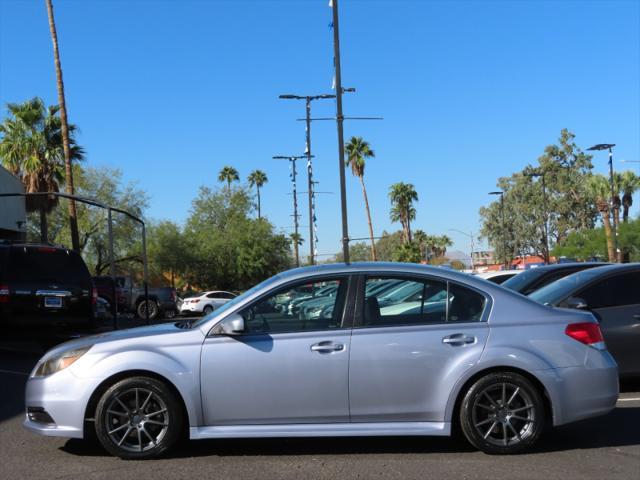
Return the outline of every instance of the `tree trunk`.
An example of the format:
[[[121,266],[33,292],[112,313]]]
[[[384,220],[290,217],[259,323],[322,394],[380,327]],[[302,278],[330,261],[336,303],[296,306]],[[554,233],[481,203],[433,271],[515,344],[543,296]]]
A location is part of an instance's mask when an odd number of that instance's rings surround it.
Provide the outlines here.
[[[411,242],[412,240],[411,233],[410,222],[409,207],[407,207],[407,215],[406,219],[407,229],[407,238],[408,242]]]
[[[362,187],[367,217],[370,236],[371,242],[371,252],[373,261],[377,261],[377,255],[375,246],[375,242],[372,223],[369,206],[367,193],[366,190],[363,178],[362,176],[359,176]]]
[[[49,24],[52,39],[57,82],[58,101],[60,109],[61,130],[65,163],[65,184],[67,194],[74,195],[74,185],[71,158],[68,124],[62,72],[59,54],[58,42],[53,10],[52,0],[46,0]],[[72,246],[73,250],[79,252],[79,239],[76,204],[74,200],[70,199],[68,203],[69,220],[71,233]]]
[[[257,188],[258,209],[258,219],[261,219],[261,204],[260,193],[260,189],[259,187],[255,187]]]
[[[47,218],[46,207],[42,206],[40,209],[40,240],[43,244],[48,242],[48,223]]]
[[[616,262],[616,253],[614,249],[612,230],[611,221],[609,211],[605,212],[601,212],[603,220],[603,224],[606,237],[607,245],[608,256],[610,262]]]

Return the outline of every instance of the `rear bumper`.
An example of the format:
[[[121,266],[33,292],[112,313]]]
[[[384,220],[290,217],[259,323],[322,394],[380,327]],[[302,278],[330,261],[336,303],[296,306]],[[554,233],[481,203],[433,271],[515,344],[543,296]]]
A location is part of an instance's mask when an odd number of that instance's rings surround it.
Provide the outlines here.
[[[585,365],[539,371],[535,372],[546,387],[552,403],[553,411],[553,424],[556,426],[584,419],[606,414],[614,409],[619,395],[618,369],[616,364],[609,352],[591,349],[588,353]]]

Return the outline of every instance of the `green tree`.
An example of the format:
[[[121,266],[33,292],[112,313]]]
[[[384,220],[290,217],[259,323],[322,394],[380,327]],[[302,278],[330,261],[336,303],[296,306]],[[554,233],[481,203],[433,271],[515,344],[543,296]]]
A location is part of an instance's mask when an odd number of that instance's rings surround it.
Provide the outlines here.
[[[364,177],[366,160],[375,157],[375,153],[367,141],[362,138],[353,136],[345,147],[346,159],[346,166],[351,168],[353,175],[359,178],[361,184],[365,206],[371,242],[371,256],[374,262],[377,260],[374,235],[367,193],[364,181]]]
[[[487,239],[494,250],[497,258],[502,259],[508,262],[516,256],[529,254],[542,256],[548,259],[548,250],[544,232],[545,220],[548,224],[549,242],[550,246],[560,243],[572,232],[583,229],[593,228],[597,213],[587,187],[587,180],[592,169],[591,156],[585,154],[574,142],[575,135],[563,128],[557,143],[547,146],[535,165],[527,165],[524,169],[509,176],[498,179],[497,186],[504,194],[504,228],[502,221],[501,204],[498,200],[479,210],[482,222],[481,237]],[[543,196],[541,179],[535,180],[530,176],[533,174],[544,175],[547,196]]]
[[[370,247],[364,242],[356,242],[349,245],[349,250],[350,262],[364,262],[371,261],[371,251]],[[342,263],[344,260],[342,252],[340,252],[335,256],[334,261],[337,262]]]
[[[416,211],[413,202],[418,200],[418,195],[413,185],[407,183],[402,182],[391,185],[389,192],[389,196],[392,206],[390,213],[390,219],[394,222],[400,222],[402,226],[404,235],[404,241],[407,243],[412,241],[411,235],[410,222],[415,219]]]
[[[293,250],[293,255],[296,268],[300,266],[299,247],[303,244],[304,240],[300,234],[294,232],[289,235],[291,243]]]
[[[403,243],[404,235],[403,231],[398,231],[390,233],[383,231],[380,239],[376,243],[376,249],[379,261],[393,261],[393,255],[397,248]]]
[[[640,177],[631,171],[625,171],[617,174],[617,183],[619,188],[622,193],[622,197],[621,202],[623,210],[622,218],[624,223],[628,223],[629,211],[633,203],[633,196],[640,188]]]
[[[96,199],[102,204],[127,211],[139,217],[143,217],[144,212],[148,206],[148,194],[134,183],[124,183],[121,170],[106,167],[96,168],[82,168],[78,165],[74,165],[74,177],[76,181],[76,192],[79,196]],[[107,211],[101,208],[80,203],[77,210],[80,235],[79,249],[89,268],[96,275],[109,273],[109,244]],[[140,277],[142,261],[141,227],[138,223],[119,213],[113,212],[114,260],[118,274],[129,274]],[[51,214],[51,238],[54,243],[69,244],[70,240],[69,218],[62,208],[55,208]],[[149,231],[149,238],[153,229],[151,224]]]
[[[227,191],[228,195],[231,195],[231,183],[235,181],[239,181],[239,176],[238,172],[234,167],[230,166],[224,166],[220,171],[218,177],[218,181],[227,183]]]
[[[11,103],[7,105],[8,115],[0,126],[0,157],[5,167],[22,181],[27,193],[50,192],[59,192],[60,186],[64,183],[65,173],[64,155],[59,110],[57,106],[46,107],[43,101],[37,97],[20,104]],[[26,198],[27,212],[40,212],[40,241],[47,242],[49,237],[48,232],[47,214],[51,212],[60,201],[57,196],[33,196]],[[84,160],[84,151],[74,140],[75,125],[70,125],[70,153],[73,160]]]
[[[289,267],[291,263],[289,253],[290,241],[285,235],[275,234],[273,225],[265,219],[258,220],[250,217],[254,207],[247,189],[240,188],[224,193],[201,186],[199,194],[193,201],[191,211],[185,227],[185,233],[191,252],[191,261],[186,273],[186,278],[191,284],[204,288],[213,288],[237,290],[245,289]]]
[[[393,254],[393,261],[397,262],[410,263],[420,263],[423,259],[421,255],[419,246],[416,242],[410,241],[403,243],[397,247]]]
[[[260,220],[261,216],[261,201],[260,190],[268,181],[266,173],[261,170],[253,170],[248,177],[248,181],[250,186],[256,188],[257,199],[258,217]]]
[[[186,271],[186,267],[190,262],[188,244],[185,240],[180,227],[176,223],[166,220],[151,224],[147,230],[148,245],[147,249],[150,266],[150,273],[163,280],[167,274],[172,287],[176,288],[176,277],[183,275]]]
[[[613,212],[611,211],[610,204],[611,193],[609,181],[603,175],[595,174],[588,179],[588,186],[591,197],[595,203],[602,220],[606,239],[608,256],[609,261],[616,261],[616,255],[613,238],[611,217]]]

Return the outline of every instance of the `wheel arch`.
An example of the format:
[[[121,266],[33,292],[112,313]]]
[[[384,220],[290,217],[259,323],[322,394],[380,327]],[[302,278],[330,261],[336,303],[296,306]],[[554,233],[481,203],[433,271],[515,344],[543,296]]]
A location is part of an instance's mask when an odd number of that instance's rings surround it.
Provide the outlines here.
[[[89,428],[92,436],[95,431],[95,411],[99,401],[102,396],[111,386],[120,381],[130,377],[143,376],[149,377],[165,383],[178,400],[185,420],[185,430],[184,434],[188,435],[189,427],[195,419],[192,419],[187,408],[185,400],[182,394],[173,382],[166,377],[156,372],[143,369],[133,369],[119,372],[112,375],[101,382],[93,391],[86,405],[83,418],[84,422],[84,435],[86,440]]]
[[[529,371],[510,365],[494,365],[487,367],[475,372],[463,381],[455,391],[452,396],[447,407],[446,418],[450,420],[452,425],[452,430],[459,430],[459,413],[461,404],[464,396],[473,383],[479,379],[489,374],[499,372],[506,372],[515,373],[520,375],[531,381],[541,394],[544,402],[545,413],[550,423],[554,420],[554,405],[548,390],[542,380]]]

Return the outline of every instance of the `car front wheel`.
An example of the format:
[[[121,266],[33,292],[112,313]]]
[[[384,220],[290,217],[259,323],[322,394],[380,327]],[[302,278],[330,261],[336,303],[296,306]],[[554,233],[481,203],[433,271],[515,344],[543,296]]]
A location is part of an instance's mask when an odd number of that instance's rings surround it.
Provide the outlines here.
[[[145,459],[160,456],[170,449],[179,439],[184,425],[184,420],[178,399],[165,383],[153,378],[139,376],[121,380],[112,386],[103,394],[98,403],[95,414],[95,424],[96,436],[104,448],[112,454],[124,459]]]
[[[493,454],[510,454],[522,452],[530,447],[538,440],[544,429],[546,419],[544,401],[536,386],[524,376],[511,372],[497,372],[486,375],[475,382],[466,393],[462,401],[460,411],[460,425],[465,436],[472,445],[486,453]]]

